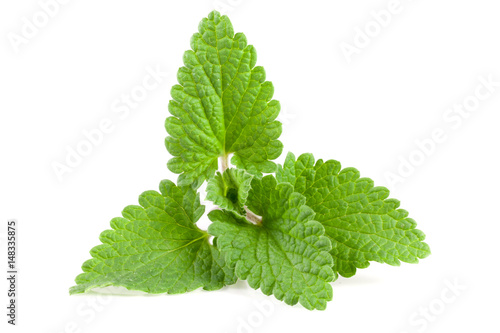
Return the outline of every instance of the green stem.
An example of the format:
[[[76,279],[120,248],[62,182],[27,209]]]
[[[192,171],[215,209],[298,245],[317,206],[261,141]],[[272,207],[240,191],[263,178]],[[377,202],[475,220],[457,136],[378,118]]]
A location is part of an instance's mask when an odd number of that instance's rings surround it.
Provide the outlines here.
[[[220,157],[221,161],[221,167],[223,173],[227,168],[228,170],[228,155],[226,154],[224,154]]]
[[[257,225],[261,225],[262,223],[262,217],[261,217],[257,215],[251,211],[245,206],[246,216],[247,220],[248,220],[253,223]]]

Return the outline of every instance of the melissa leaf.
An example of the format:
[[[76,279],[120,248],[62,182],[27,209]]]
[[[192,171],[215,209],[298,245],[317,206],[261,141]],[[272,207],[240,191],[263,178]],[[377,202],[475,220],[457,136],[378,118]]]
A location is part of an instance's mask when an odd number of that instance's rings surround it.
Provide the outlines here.
[[[278,184],[273,176],[269,175],[261,179],[254,179],[247,203],[250,210],[263,218],[257,225],[226,211],[216,210],[208,214],[213,223],[209,226],[209,233],[217,237],[217,246],[225,256],[228,263],[234,265],[237,276],[241,279],[247,280],[250,286],[255,289],[260,288],[265,295],[273,294],[276,298],[292,305],[298,302],[308,309],[326,309],[326,304],[332,297],[332,289],[330,284],[336,277],[332,269],[332,259],[329,253],[331,246],[330,240],[324,236],[324,227],[314,219],[314,211],[305,204],[305,196],[295,192],[290,184]]]
[[[395,199],[388,199],[389,190],[384,187],[374,187],[374,182],[368,178],[360,178],[360,172],[353,168],[341,169],[340,163],[334,160],[323,161],[319,160],[315,162],[312,154],[303,154],[296,159],[293,154],[289,152],[283,166],[279,166],[277,173],[277,181],[289,183],[294,186],[294,190],[304,195],[307,200],[306,204],[316,212],[316,220],[322,223],[332,243],[331,253],[335,262],[334,269],[340,274],[345,277],[353,276],[356,272],[356,268],[365,268],[369,266],[369,261],[375,261],[392,265],[399,265],[401,260],[408,263],[417,263],[419,258],[426,258],[430,253],[429,246],[423,241],[425,237],[424,233],[416,228],[416,222],[408,216],[408,211],[399,208],[400,202]]]
[[[218,157],[226,160],[228,155],[234,153],[231,162],[237,166],[257,175],[274,172],[277,166],[272,161],[281,155],[282,143],[276,139],[281,135],[281,123],[275,120],[280,110],[279,102],[272,99],[274,91],[272,83],[264,80],[266,76],[263,67],[255,66],[257,59],[255,48],[247,43],[245,35],[241,33],[234,34],[232,25],[228,18],[214,11],[201,21],[198,30],[191,38],[191,50],[186,51],[183,58],[184,66],[179,69],[177,77],[179,84],[174,86],[171,91],[172,99],[169,104],[169,110],[173,117],[167,118],[165,126],[169,135],[166,139],[166,148],[173,157],[167,164],[172,172],[180,174],[178,181],[178,186],[193,185],[196,189],[205,180],[213,176],[218,167]]]
[[[208,182],[207,189],[207,197],[206,199],[211,201],[216,205],[223,209],[230,211],[241,216],[245,216],[246,214],[244,207],[246,203],[249,192],[251,188],[251,183],[254,176],[241,169],[235,169],[231,168],[226,170],[222,174],[218,172],[215,177],[211,178]]]
[[[161,194],[155,191],[146,191],[139,198],[140,206],[127,206],[122,213],[123,217],[114,218],[111,222],[112,229],[101,232],[100,239],[103,244],[95,247],[91,250],[92,259],[85,262],[82,267],[83,273],[76,277],[76,285],[69,290],[71,294],[83,293],[97,287],[122,286],[131,290],[138,290],[150,293],[184,293],[201,287],[207,290],[219,289],[225,285],[233,284],[236,280],[233,270],[228,267],[217,249],[208,242],[209,235],[194,224],[204,213],[204,206],[200,206],[199,195],[189,188],[179,188],[170,181],[164,180],[160,185]]]

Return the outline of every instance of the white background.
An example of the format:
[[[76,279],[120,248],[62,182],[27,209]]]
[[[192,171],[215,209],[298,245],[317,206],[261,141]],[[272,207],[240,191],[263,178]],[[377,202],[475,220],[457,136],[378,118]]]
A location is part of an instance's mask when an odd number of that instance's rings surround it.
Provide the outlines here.
[[[22,27],[42,10],[38,1],[2,1],[0,7],[0,111],[1,179],[0,203],[3,238],[7,219],[16,218],[20,223],[19,260],[19,325],[7,332],[289,332],[498,332],[498,284],[499,190],[500,85],[465,118],[445,118],[448,109],[467,100],[473,104],[476,87],[481,86],[479,76],[500,82],[499,3],[489,0],[459,1],[401,0],[399,12],[364,45],[348,61],[340,46],[354,43],[358,29],[378,28],[369,12],[387,9],[390,1],[252,1],[248,0],[194,1],[70,1],[16,49],[10,40],[14,34],[22,37]],[[127,204],[135,204],[142,190],[156,189],[161,178],[177,179],[166,167],[169,156],[163,144],[170,88],[199,21],[217,5],[224,4],[236,31],[243,32],[258,51],[258,65],[263,65],[282,105],[284,151],[311,152],[318,158],[340,160],[344,166],[354,166],[378,185],[387,186],[426,234],[433,254],[419,264],[394,267],[375,263],[352,278],[333,282],[334,296],[326,311],[308,311],[300,306],[289,306],[248,287],[245,281],[215,292],[196,291],[185,295],[144,297],[134,296],[102,299],[91,296],[69,297],[68,290],[93,246],[99,244],[98,235]],[[68,146],[73,149],[86,138],[82,133],[96,128],[105,117],[113,121],[113,130],[59,182],[51,164],[65,161]],[[112,111],[122,94],[130,94],[148,74],[146,68],[157,68],[169,73],[126,118]],[[429,139],[437,128],[447,137],[424,156],[415,142]],[[388,181],[387,172],[397,174],[402,160],[411,158],[418,163],[396,183]],[[2,333],[6,325],[6,286],[3,278],[0,294]],[[458,290],[451,290],[449,284],[459,284]],[[272,310],[263,314],[260,305]]]

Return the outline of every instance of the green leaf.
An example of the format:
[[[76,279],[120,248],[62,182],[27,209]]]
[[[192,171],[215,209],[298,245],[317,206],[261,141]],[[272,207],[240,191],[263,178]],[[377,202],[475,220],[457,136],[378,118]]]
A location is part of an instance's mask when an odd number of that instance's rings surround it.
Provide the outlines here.
[[[84,272],[75,278],[77,285],[69,289],[71,294],[83,293],[97,287],[122,286],[131,290],[138,290],[150,293],[182,293],[202,287],[206,290],[214,290],[236,282],[233,269],[228,267],[217,249],[208,242],[209,235],[194,224],[204,213],[205,207],[200,205],[199,196],[192,188],[179,188],[170,181],[165,180],[160,183],[161,194],[155,191],[146,191],[139,198],[140,206],[127,206],[122,213],[123,217],[114,218],[111,222],[112,230],[107,230],[101,233],[100,238],[103,244],[95,247],[90,252],[93,258],[85,262],[82,267]]]
[[[383,187],[374,187],[374,182],[368,178],[360,178],[359,171],[353,168],[342,169],[339,162],[332,160],[315,162],[312,154],[302,154],[296,161],[294,155],[289,152],[283,167],[278,166],[277,177],[278,181],[289,183],[294,186],[294,190],[304,195],[307,199],[307,203],[316,213],[316,219],[323,224],[327,236],[332,240],[332,248],[331,253],[335,261],[334,269],[344,277],[353,276],[356,272],[356,268],[365,268],[369,266],[369,261],[375,261],[392,265],[399,265],[401,261],[412,263],[417,263],[419,258],[426,258],[430,253],[429,246],[422,241],[426,238],[424,233],[416,228],[416,222],[408,216],[408,212],[402,209],[398,209],[400,202],[395,199],[387,199],[389,195],[389,190]]]
[[[211,201],[216,205],[223,209],[233,212],[243,217],[246,215],[244,207],[247,200],[248,194],[251,188],[251,184],[253,176],[244,170],[232,168],[225,170],[223,174],[218,172],[215,177],[211,178],[208,182],[207,189],[207,200]]]
[[[181,174],[178,180],[178,186],[191,185],[197,189],[205,179],[211,179],[218,167],[218,158],[222,156],[227,159],[228,154],[234,153],[231,162],[237,166],[257,175],[274,172],[277,166],[272,161],[281,155],[282,143],[276,139],[281,135],[281,123],[275,120],[279,113],[280,107],[279,102],[272,99],[274,91],[272,83],[265,80],[265,72],[263,67],[255,66],[257,58],[255,48],[247,43],[245,35],[241,33],[234,34],[232,25],[228,18],[214,11],[200,22],[198,32],[193,35],[191,41],[191,50],[185,51],[183,59],[185,66],[180,68],[177,76],[179,84],[174,86],[171,91],[172,99],[169,104],[169,110],[173,117],[167,118],[165,126],[169,135],[166,139],[166,148],[173,157],[167,164],[172,172]]]
[[[229,212],[216,210],[209,213],[209,218],[213,221],[208,232],[217,237],[217,246],[225,256],[228,263],[235,266],[236,275],[241,279],[248,280],[249,285],[255,289],[260,288],[265,295],[273,295],[291,305],[299,302],[308,309],[326,309],[326,304],[332,297],[332,289],[329,283],[337,277],[332,270],[332,259],[330,254],[331,244],[328,238],[324,236],[324,229],[320,223],[314,220],[314,211],[306,206],[304,196],[293,192],[293,187],[289,184],[278,184],[273,176],[267,176],[261,179],[254,178],[247,203],[249,210],[263,217],[259,224],[254,224]]]

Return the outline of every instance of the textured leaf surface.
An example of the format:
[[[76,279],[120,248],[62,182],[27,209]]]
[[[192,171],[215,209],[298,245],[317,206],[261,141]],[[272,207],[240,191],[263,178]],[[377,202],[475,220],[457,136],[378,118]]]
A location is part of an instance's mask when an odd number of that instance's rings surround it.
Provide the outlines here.
[[[342,169],[339,162],[332,160],[315,162],[312,154],[302,154],[296,161],[294,155],[289,152],[283,167],[278,167],[277,178],[279,182],[286,182],[294,185],[294,190],[304,195],[307,199],[307,203],[316,213],[315,219],[322,223],[332,243],[331,253],[335,263],[334,267],[342,276],[349,277],[355,274],[357,268],[365,268],[369,266],[369,261],[375,261],[392,265],[399,265],[401,261],[412,263],[417,263],[419,258],[424,258],[430,254],[429,246],[423,242],[425,234],[416,228],[416,222],[408,216],[408,212],[402,209],[398,209],[400,202],[395,199],[387,199],[389,195],[389,190],[383,187],[374,187],[373,181],[368,178],[360,178],[359,171],[353,168]]]
[[[204,206],[200,205],[199,196],[192,189],[176,187],[172,182],[164,180],[160,185],[161,194],[155,191],[146,191],[139,198],[140,206],[127,206],[122,213],[123,217],[114,218],[111,222],[112,230],[106,230],[99,236],[103,244],[95,247],[91,251],[92,259],[85,262],[82,267],[84,272],[75,278],[77,285],[70,289],[71,294],[83,293],[97,287],[114,286],[122,286],[128,289],[144,291],[150,293],[182,293],[202,287],[207,290],[214,290],[236,281],[234,270],[228,267],[217,249],[208,243],[208,234],[202,231],[194,224],[204,212]]]
[[[251,186],[253,176],[242,169],[235,169],[231,168],[224,171],[224,174],[218,173],[208,181],[207,190],[207,200],[211,201],[219,207],[232,212],[241,216],[245,216],[245,211],[244,209]]]
[[[294,193],[291,184],[278,184],[273,176],[267,176],[261,179],[254,179],[247,203],[252,212],[263,217],[260,225],[253,224],[231,213],[218,210],[209,213],[209,217],[213,222],[209,228],[209,232],[217,237],[217,246],[225,256],[227,261],[235,266],[235,272],[239,278],[247,280],[250,286],[255,289],[260,288],[265,295],[274,294],[276,298],[292,305],[299,302],[308,309],[326,309],[326,304],[332,297],[331,281],[336,277],[332,269],[332,259],[329,253],[331,246],[329,239],[324,236],[324,229],[320,223],[313,220],[314,212],[305,205],[306,198],[298,193]]]
[[[272,83],[265,80],[264,68],[256,65],[256,52],[253,46],[247,44],[246,36],[241,33],[234,34],[233,28],[228,18],[215,11],[200,22],[199,31],[192,36],[191,49],[184,54],[184,66],[179,69],[177,77],[179,84],[174,86],[171,91],[172,99],[169,104],[169,110],[173,117],[167,118],[165,126],[169,135],[166,139],[166,148],[174,156],[167,165],[172,172],[181,174],[178,180],[180,186],[193,184],[196,189],[205,180],[213,176],[218,166],[218,157],[233,153],[232,163],[255,174],[274,172],[277,165],[269,160],[278,158],[282,151],[282,143],[276,139],[281,135],[281,123],[275,120],[280,110],[279,102],[272,99],[274,91]]]

